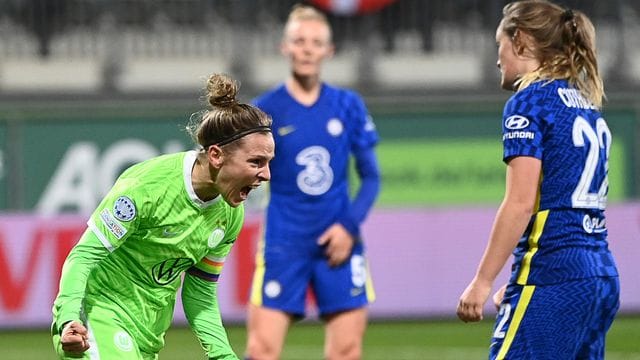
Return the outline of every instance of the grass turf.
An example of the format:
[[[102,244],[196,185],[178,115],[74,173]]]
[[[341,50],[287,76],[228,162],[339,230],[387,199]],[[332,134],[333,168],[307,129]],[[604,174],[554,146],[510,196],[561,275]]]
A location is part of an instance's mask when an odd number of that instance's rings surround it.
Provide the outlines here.
[[[364,360],[374,360],[392,359],[399,360],[440,360],[481,359],[486,358],[488,343],[492,325],[492,321],[488,319],[479,323],[467,324],[452,320],[396,321],[376,321],[371,323],[367,331],[364,348]],[[48,331],[40,330],[5,330],[0,333],[0,358],[7,360],[37,360],[55,359]],[[607,337],[607,360],[640,360],[640,315],[619,317],[614,323]],[[323,329],[319,323],[309,322],[295,325],[289,332],[282,360],[322,360]],[[173,327],[166,335],[166,346],[160,353],[160,360],[206,359],[191,331],[185,327]],[[227,325],[231,344],[238,354],[242,354],[245,340],[245,328],[241,325]]]

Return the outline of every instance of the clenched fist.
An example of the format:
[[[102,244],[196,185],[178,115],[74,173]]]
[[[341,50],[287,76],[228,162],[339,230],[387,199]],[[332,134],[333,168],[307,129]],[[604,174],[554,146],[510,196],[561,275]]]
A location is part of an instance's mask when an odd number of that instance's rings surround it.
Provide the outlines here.
[[[61,332],[61,336],[60,340],[63,350],[68,353],[76,354],[80,354],[88,350],[90,346],[88,342],[88,332],[85,326],[81,323],[77,321],[71,321],[66,324]]]

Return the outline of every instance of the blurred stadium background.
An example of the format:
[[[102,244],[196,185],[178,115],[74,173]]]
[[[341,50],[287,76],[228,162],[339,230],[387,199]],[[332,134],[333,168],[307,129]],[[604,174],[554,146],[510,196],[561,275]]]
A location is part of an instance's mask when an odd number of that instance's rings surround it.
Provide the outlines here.
[[[0,346],[2,359],[53,359],[47,328],[62,261],[85,227],[86,218],[124,167],[158,154],[189,149],[193,144],[182,129],[191,114],[204,107],[198,100],[207,74],[226,71],[242,81],[244,101],[285,79],[288,67],[277,51],[283,23],[293,0],[1,0],[0,5]],[[509,94],[499,90],[494,34],[505,0],[317,0],[309,2],[325,8],[333,25],[338,54],[324,68],[327,81],[357,89],[364,95],[382,138],[379,150],[383,179],[382,195],[364,228],[378,300],[371,308],[373,325],[366,338],[365,359],[473,359],[485,357],[494,309],[487,305],[487,318],[480,324],[466,326],[453,321],[456,300],[475,270],[504,187],[504,167],[501,162],[500,121],[502,106]],[[610,167],[609,240],[622,274],[622,314],[610,332],[607,359],[640,359],[640,146],[640,2],[635,0],[587,1],[557,1],[585,12],[595,21],[598,35],[599,58],[609,99],[604,112],[615,138]],[[225,271],[220,293],[223,316],[229,325],[233,347],[242,352],[244,309],[256,242],[259,236],[264,193],[250,199],[247,222]],[[292,330],[286,359],[320,359],[322,331],[313,320]],[[184,327],[184,316],[176,311],[176,329],[170,331],[161,359],[199,358],[197,343]]]

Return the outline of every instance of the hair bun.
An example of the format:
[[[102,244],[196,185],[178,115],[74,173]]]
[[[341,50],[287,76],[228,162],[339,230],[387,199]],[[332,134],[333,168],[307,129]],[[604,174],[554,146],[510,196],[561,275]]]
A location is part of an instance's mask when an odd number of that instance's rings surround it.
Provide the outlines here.
[[[223,108],[228,108],[238,104],[236,97],[240,86],[238,82],[232,79],[229,75],[223,74],[214,74],[209,77],[207,84],[206,93],[208,102],[214,107]]]
[[[575,15],[572,9],[568,8],[562,13],[562,20],[565,22],[570,21],[575,19]]]

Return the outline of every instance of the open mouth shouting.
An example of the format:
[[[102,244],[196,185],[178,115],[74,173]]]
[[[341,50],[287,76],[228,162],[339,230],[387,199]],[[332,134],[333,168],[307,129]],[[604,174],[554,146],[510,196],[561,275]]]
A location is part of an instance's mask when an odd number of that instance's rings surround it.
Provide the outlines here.
[[[254,185],[246,186],[242,188],[241,187],[240,194],[241,201],[245,201],[248,197],[249,193],[253,190],[259,187],[259,184],[255,185],[254,183]]]

